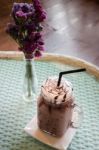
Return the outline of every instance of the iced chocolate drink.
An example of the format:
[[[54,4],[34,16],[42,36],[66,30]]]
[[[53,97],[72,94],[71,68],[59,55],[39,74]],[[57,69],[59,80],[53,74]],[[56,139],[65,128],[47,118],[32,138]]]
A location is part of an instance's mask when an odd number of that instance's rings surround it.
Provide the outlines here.
[[[57,82],[58,78],[56,77],[51,77],[44,81],[44,82],[41,88],[41,92],[39,97],[38,100],[38,105],[37,103],[38,111],[38,125],[40,129],[50,134],[58,137],[63,135],[65,133],[69,126],[71,122],[73,108],[74,102],[73,94],[72,89],[72,87],[70,83],[64,79],[62,79],[60,86],[57,86]]]

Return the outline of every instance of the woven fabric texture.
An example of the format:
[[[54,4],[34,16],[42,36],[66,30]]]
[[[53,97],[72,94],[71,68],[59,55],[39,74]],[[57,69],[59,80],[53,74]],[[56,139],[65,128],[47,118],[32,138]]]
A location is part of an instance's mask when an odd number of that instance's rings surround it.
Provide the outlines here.
[[[25,69],[25,65],[24,61],[8,60],[0,60],[0,150],[50,150],[54,149],[34,139],[26,134],[23,129],[36,113],[36,109],[37,105],[36,103],[36,99],[34,99],[32,103],[28,103],[23,100],[22,97],[23,84]],[[68,149],[69,150],[99,150],[99,81],[97,81],[93,75],[89,75],[88,73],[84,72],[80,73],[78,73],[66,75],[64,77],[69,80],[73,84],[75,97],[77,103],[83,108],[84,116],[83,121],[74,138]],[[38,91],[38,95],[40,91],[40,87],[44,79],[45,79],[49,76],[56,75],[58,75],[60,71],[74,69],[74,67],[64,65],[59,63],[49,62],[44,62],[36,61],[35,64],[39,86]]]

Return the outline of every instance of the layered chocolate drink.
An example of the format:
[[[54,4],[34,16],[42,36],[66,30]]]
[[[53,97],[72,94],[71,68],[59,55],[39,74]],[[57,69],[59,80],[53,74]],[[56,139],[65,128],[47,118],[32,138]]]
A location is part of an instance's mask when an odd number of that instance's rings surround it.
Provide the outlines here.
[[[58,87],[57,85],[58,79],[57,77],[51,77],[44,81],[44,82],[41,88],[41,92],[39,97],[38,100],[37,108],[38,116],[37,115],[38,121],[38,125],[40,129],[52,135],[57,137],[61,136],[65,133],[69,126],[71,122],[72,115],[74,102],[73,92],[72,92],[73,90],[70,82],[69,82],[63,78],[62,77],[61,83]]]

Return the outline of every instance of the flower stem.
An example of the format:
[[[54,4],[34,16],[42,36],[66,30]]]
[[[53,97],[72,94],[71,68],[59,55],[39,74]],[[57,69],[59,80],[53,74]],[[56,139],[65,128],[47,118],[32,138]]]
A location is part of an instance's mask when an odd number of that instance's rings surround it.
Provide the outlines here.
[[[33,76],[32,67],[31,60],[25,60],[27,61],[26,66],[26,74],[27,82],[29,83],[27,83],[28,97],[30,97],[32,93],[31,94],[32,90],[32,79],[33,81],[32,77],[33,79],[32,74]]]

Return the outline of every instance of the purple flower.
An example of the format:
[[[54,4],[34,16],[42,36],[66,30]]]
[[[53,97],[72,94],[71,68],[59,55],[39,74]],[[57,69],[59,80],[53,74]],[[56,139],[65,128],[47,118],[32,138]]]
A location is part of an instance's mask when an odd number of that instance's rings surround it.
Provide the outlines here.
[[[24,41],[23,46],[21,49],[23,49],[24,52],[30,54],[28,53],[32,53],[36,50],[34,49],[37,49],[37,44],[33,43],[30,41]]]
[[[36,33],[34,40],[34,42],[38,43],[40,45],[44,45],[44,42],[42,38],[42,34],[38,33]]]
[[[39,33],[35,33],[34,40],[36,42],[43,36]]]
[[[30,32],[29,39],[30,41],[34,43],[35,35],[37,33],[33,32],[31,34]]]
[[[38,41],[39,45],[44,45],[44,42],[42,38]]]
[[[30,8],[33,8],[33,5],[29,5],[26,3],[22,3],[22,4],[21,8],[24,13],[27,13],[33,10]],[[30,11],[30,9],[31,9],[31,10]]]
[[[27,21],[24,25],[25,30],[27,30],[29,35],[30,34],[32,33],[30,32],[35,32],[36,30],[36,25],[33,23],[29,24]]]
[[[23,51],[24,53],[26,58],[31,58],[35,56],[36,57],[41,56],[41,52],[44,51],[44,44],[41,32],[43,28],[40,23],[46,18],[46,13],[42,7],[40,1],[38,0],[33,0],[33,4],[23,3],[14,3],[13,6],[12,10],[13,24],[12,23],[7,26],[7,28],[6,32],[14,39],[18,42],[19,46],[19,50]]]
[[[21,24],[25,22],[23,21],[27,21],[30,20],[30,17],[33,17],[35,12],[34,9],[33,4],[21,3],[14,3],[12,10],[12,15],[14,19],[14,22],[15,20],[16,24]]]
[[[38,45],[38,50],[40,51],[44,51],[45,50],[44,46],[40,45]]]
[[[39,22],[43,22],[44,20],[45,18],[46,20],[46,13],[44,11],[41,13],[39,12],[37,16],[39,21]]]
[[[34,54],[36,58],[37,57],[41,57],[42,55],[42,53],[40,51],[36,50]]]
[[[25,13],[21,11],[17,11],[16,13],[16,17],[19,18],[26,20],[27,18],[27,17],[26,13]]]
[[[13,5],[12,12],[13,16],[17,11],[21,10],[20,4],[19,3],[15,3]]]
[[[33,0],[34,8],[35,8],[36,16],[37,20],[40,22],[44,21],[45,18],[46,20],[46,13],[42,7],[40,1],[38,0]]]
[[[41,6],[40,0],[33,0],[33,3],[35,9],[36,7]]]

